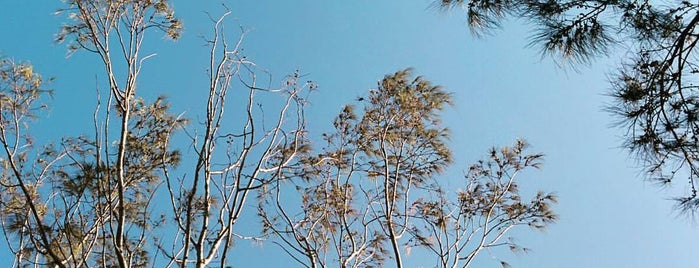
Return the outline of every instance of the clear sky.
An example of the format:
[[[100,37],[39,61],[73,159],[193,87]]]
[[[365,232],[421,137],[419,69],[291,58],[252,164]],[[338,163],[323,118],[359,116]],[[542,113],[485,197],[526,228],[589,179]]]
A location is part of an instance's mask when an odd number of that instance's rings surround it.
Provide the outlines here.
[[[604,95],[609,90],[608,77],[621,55],[601,58],[577,71],[561,68],[548,58],[542,58],[537,48],[528,46],[529,28],[525,21],[511,20],[491,36],[476,38],[467,30],[464,14],[457,11],[443,14],[432,8],[429,0],[343,1],[299,0],[295,1],[246,0],[224,2],[233,12],[227,28],[230,38],[237,36],[239,24],[250,31],[243,45],[248,57],[271,72],[277,80],[297,69],[320,85],[307,112],[312,132],[327,130],[342,105],[362,95],[386,74],[411,66],[416,73],[454,93],[455,105],[446,110],[444,124],[452,129],[452,144],[455,154],[455,165],[446,175],[455,184],[464,168],[484,156],[489,146],[511,145],[518,136],[532,143],[532,150],[547,154],[543,170],[527,174],[522,186],[557,192],[561,202],[555,208],[561,220],[544,232],[525,230],[516,233],[517,241],[534,250],[527,254],[493,253],[516,267],[699,267],[695,246],[699,233],[697,224],[673,212],[672,192],[644,182],[633,158],[620,147],[624,130],[613,127],[614,119],[602,109],[612,100]],[[62,1],[0,1],[0,54],[31,62],[44,76],[57,78],[51,86],[55,92],[48,118],[40,121],[36,129],[39,138],[54,139],[62,135],[88,134],[95,101],[95,79],[102,79],[103,71],[93,55],[81,51],[67,59],[64,46],[51,41],[64,18],[52,15]],[[197,114],[201,106],[193,101],[204,97],[206,48],[201,37],[210,33],[211,25],[205,13],[221,14],[220,1],[194,1],[172,0],[176,12],[185,22],[185,31],[181,40],[174,42],[152,33],[145,49],[158,54],[145,65],[139,91],[147,97],[167,94],[173,103],[173,111]],[[269,243],[260,248],[240,241],[235,267],[282,267],[292,262]],[[480,258],[482,267],[499,267],[486,251]],[[0,266],[4,267],[7,245],[0,242]],[[420,263],[425,261],[408,259],[405,263]]]

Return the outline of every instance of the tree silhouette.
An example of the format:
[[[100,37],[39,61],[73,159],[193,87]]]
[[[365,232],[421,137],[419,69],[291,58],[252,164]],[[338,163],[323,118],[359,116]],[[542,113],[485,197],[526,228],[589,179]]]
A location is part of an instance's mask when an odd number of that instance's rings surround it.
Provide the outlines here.
[[[507,16],[522,18],[533,23],[536,29],[532,37],[532,44],[540,45],[544,53],[550,53],[556,58],[576,63],[585,63],[597,56],[605,54],[611,46],[619,44],[629,47],[628,57],[613,77],[611,95],[615,102],[607,108],[619,119],[618,124],[626,128],[624,146],[638,157],[651,180],[667,185],[679,178],[686,189],[684,194],[676,198],[681,211],[692,213],[699,208],[699,199],[697,195],[697,180],[699,176],[699,152],[697,116],[698,95],[696,81],[698,71],[696,46],[698,41],[699,4],[689,1],[677,1],[672,3],[624,0],[620,1],[558,0],[531,1],[527,0],[470,0],[443,0],[435,3],[444,10],[461,9],[465,11],[471,29],[476,33],[492,30]]]

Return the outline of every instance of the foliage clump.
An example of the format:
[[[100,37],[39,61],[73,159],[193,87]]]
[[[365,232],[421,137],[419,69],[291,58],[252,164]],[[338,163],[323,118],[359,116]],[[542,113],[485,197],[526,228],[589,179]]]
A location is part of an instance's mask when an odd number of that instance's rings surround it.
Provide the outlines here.
[[[696,47],[699,39],[699,3],[688,1],[676,1],[672,2],[623,0],[618,1],[564,0],[468,0],[441,0],[436,4],[445,10],[460,8],[465,10],[471,28],[476,34],[496,28],[506,16],[523,18],[534,25],[536,30],[532,37],[532,44],[541,46],[543,52],[573,63],[586,63],[597,56],[606,54],[612,46],[620,44],[627,48],[626,58],[611,79],[612,88],[609,94],[614,100],[608,108],[618,119],[618,124],[626,128],[624,146],[636,155],[650,180],[666,185],[681,179],[684,191],[675,198],[681,211],[693,214],[699,207],[699,170],[698,105],[697,76],[699,72]]]

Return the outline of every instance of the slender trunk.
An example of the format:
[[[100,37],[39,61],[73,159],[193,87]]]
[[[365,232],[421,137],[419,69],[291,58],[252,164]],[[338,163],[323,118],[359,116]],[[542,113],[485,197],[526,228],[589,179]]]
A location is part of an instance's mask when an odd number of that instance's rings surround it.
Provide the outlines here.
[[[128,268],[129,265],[125,258],[125,251],[124,247],[125,237],[126,212],[125,205],[125,170],[124,172],[126,145],[128,134],[128,125],[130,114],[130,100],[128,94],[121,106],[123,110],[123,116],[121,122],[121,129],[119,146],[118,151],[118,156],[116,165],[117,173],[117,196],[118,200],[117,211],[118,215],[117,224],[117,232],[114,240],[117,259],[120,267]]]

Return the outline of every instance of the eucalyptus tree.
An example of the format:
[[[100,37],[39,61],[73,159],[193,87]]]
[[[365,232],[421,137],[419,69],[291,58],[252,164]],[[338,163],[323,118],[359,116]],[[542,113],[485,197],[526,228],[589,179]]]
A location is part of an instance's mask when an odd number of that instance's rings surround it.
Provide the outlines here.
[[[612,90],[610,94],[615,101],[608,109],[619,118],[619,125],[626,127],[626,140],[624,145],[641,160],[649,178],[665,185],[680,179],[685,191],[676,199],[681,210],[692,213],[699,207],[699,201],[697,181],[699,177],[698,106],[697,76],[698,72],[696,47],[699,33],[699,3],[690,1],[606,0],[602,1],[582,0],[507,0],[503,1],[481,0],[442,0],[435,3],[444,10],[464,9],[470,28],[478,33],[495,28],[507,16],[525,19],[537,27],[532,37],[532,44],[541,45],[543,52],[573,62],[587,62],[597,56],[604,55],[613,46],[620,44],[629,48],[629,53],[612,80]]]
[[[367,96],[359,98],[359,108],[354,105],[346,105],[333,122],[334,131],[322,135],[324,145],[317,154],[309,150],[293,165],[281,168],[278,173],[286,179],[279,180],[260,197],[259,211],[265,232],[295,260],[306,267],[351,267],[386,266],[391,263],[398,267],[410,266],[404,258],[413,248],[437,254],[443,267],[467,266],[482,249],[514,243],[498,243],[510,229],[519,224],[542,228],[555,221],[556,216],[550,205],[556,201],[553,195],[540,193],[530,202],[523,202],[515,181],[516,173],[524,169],[539,166],[541,154],[523,155],[524,143],[519,141],[513,149],[504,148],[501,153],[491,152],[490,161],[474,165],[466,179],[465,190],[454,192],[444,190],[444,180],[439,176],[452,162],[452,152],[448,145],[448,129],[442,126],[440,111],[452,102],[450,94],[421,77],[413,77],[410,69],[385,76]],[[295,195],[289,195],[295,188],[300,198],[293,202]],[[467,248],[472,248],[471,253],[465,254]]]

